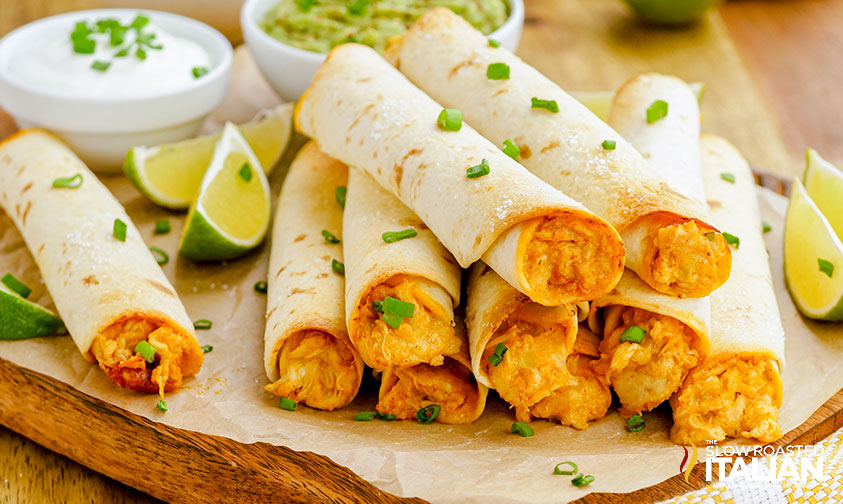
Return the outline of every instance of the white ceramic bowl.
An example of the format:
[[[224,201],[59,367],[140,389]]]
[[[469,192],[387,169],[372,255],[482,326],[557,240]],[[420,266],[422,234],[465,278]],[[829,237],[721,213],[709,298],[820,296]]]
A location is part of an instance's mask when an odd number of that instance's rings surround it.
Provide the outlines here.
[[[285,101],[296,101],[309,85],[315,73],[325,59],[325,55],[293,47],[275,39],[263,31],[258,23],[279,0],[246,0],[240,15],[241,26],[244,38],[254,56],[258,66],[270,84]],[[500,41],[503,47],[515,52],[520,41],[524,18],[524,7],[523,0],[507,0],[510,7],[510,14],[504,24],[489,36]]]
[[[184,86],[163,92],[140,94],[126,98],[96,98],[80,96],[62,89],[47,90],[33,87],[9,71],[13,56],[35,38],[49,34],[69,32],[76,21],[136,15],[139,9],[99,9],[73,12],[35,21],[17,29],[0,39],[0,106],[13,117],[20,128],[41,127],[50,130],[65,140],[88,166],[101,173],[119,173],[124,159],[130,147],[138,145],[153,145],[185,139],[196,135],[204,119],[222,100],[227,92],[231,72],[232,48],[227,39],[211,27],[187,17],[151,10],[142,11],[157,25],[169,33],[192,40],[207,50],[212,63],[208,73]]]

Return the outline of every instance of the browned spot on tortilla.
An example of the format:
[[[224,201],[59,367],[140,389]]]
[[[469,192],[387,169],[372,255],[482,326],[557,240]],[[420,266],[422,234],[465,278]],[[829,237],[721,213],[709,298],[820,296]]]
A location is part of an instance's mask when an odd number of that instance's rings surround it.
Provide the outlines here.
[[[291,290],[289,294],[290,296],[304,293],[305,294],[313,294],[315,293],[313,289],[312,288],[306,289],[295,288]]]
[[[557,140],[552,140],[547,146],[543,147],[540,151],[540,153],[543,153],[550,149],[557,148],[561,145],[560,144]]]
[[[480,243],[482,239],[482,235],[480,235],[478,234],[474,241],[474,247],[477,247]]]
[[[87,286],[93,285],[97,285],[100,283],[99,282],[93,274],[91,274],[84,278],[83,277],[82,283]]]
[[[422,171],[420,170],[424,170],[430,166],[426,163],[421,163],[417,168],[417,170]]]
[[[306,234],[302,234],[298,236],[294,239],[294,242],[299,242],[306,238]]]
[[[443,253],[442,256],[448,263],[454,265],[458,265],[458,264],[453,256],[449,253]]]
[[[357,83],[362,83],[369,82],[371,79],[371,77],[364,77],[356,80]]]
[[[377,101],[378,100],[382,100],[383,99],[383,95],[380,93],[379,92],[376,96]]]
[[[646,152],[642,152],[642,157],[645,159],[650,159],[651,155],[650,153]]]
[[[378,175],[382,175],[382,171],[380,167],[378,166],[376,170],[378,174]]]
[[[170,289],[166,286],[156,281],[147,278],[147,282],[155,288],[164,293],[172,297],[176,297],[176,294]]]
[[[278,307],[278,305],[275,305],[266,315],[266,319],[272,318],[271,317]]]
[[[291,272],[290,276],[301,276],[306,274],[308,272],[304,271],[297,271],[292,273]]]
[[[326,273],[321,273],[316,276],[317,279],[322,279],[328,277],[328,274]]]
[[[707,202],[710,208],[715,209],[715,208],[719,208],[723,205],[722,204],[720,201],[714,200],[707,200]]]
[[[336,102],[336,106],[340,106],[343,102],[343,101],[344,100],[340,99]]]
[[[403,166],[401,165],[396,164],[393,168],[394,172],[394,177],[396,185],[396,187],[400,189],[400,187],[403,177]]]
[[[21,165],[16,174],[16,176],[21,176],[25,170],[26,166],[25,165]]]
[[[20,203],[16,203],[15,206],[15,212],[17,217],[20,218],[21,216],[20,207]]]
[[[486,264],[484,263],[481,269],[481,271],[480,275],[483,276],[491,272],[491,268]]]
[[[281,274],[286,268],[286,266],[282,266],[277,272],[275,277],[278,278]]]
[[[360,112],[351,124],[348,129],[350,131],[356,126],[365,114],[375,107],[375,104],[371,103],[370,103]]]
[[[449,79],[453,77],[460,69],[466,66],[470,66],[473,62],[470,58],[469,60],[465,60],[461,62],[452,68],[450,69],[448,77]]]
[[[9,163],[11,162],[11,158],[8,154],[4,154],[2,159],[4,163]]]
[[[39,254],[40,255],[43,251],[45,247],[45,244],[41,244],[37,250],[37,254]]]
[[[378,154],[378,151],[374,151],[373,154],[373,158],[377,158]]]
[[[567,170],[560,170],[560,175],[565,176],[569,176],[571,172]]]
[[[510,89],[505,87],[500,89],[493,94],[492,97],[495,97],[505,93],[509,91],[509,90]]]
[[[27,191],[33,186],[33,182],[30,182],[24,186],[21,192],[21,194],[25,193]]]
[[[359,146],[361,146],[361,148],[364,144],[364,138],[361,137],[360,141],[359,142]]]
[[[331,260],[331,256],[327,255],[325,255],[321,257],[322,260],[327,261]]]
[[[25,226],[28,213],[31,208],[32,204],[32,200],[28,201],[22,215],[22,224]]]
[[[527,145],[522,145],[524,146],[520,146],[520,157],[525,160],[529,159],[531,157],[532,153],[530,149]]]

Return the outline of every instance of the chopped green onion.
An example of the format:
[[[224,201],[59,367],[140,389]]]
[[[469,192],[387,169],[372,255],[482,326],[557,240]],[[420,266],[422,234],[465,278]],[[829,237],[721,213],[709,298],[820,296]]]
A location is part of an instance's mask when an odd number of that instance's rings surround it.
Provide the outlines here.
[[[397,416],[393,414],[383,413],[378,413],[378,418],[379,420],[388,421],[392,421],[397,419]]]
[[[829,261],[824,259],[818,258],[817,261],[818,261],[819,271],[825,274],[830,278],[832,278],[834,270],[834,264]]]
[[[625,329],[619,339],[619,342],[624,342],[628,341],[640,344],[647,333],[645,330],[640,327],[634,325]]]
[[[771,231],[772,230],[772,226],[767,222],[766,221],[762,221],[762,231],[763,233],[767,233]]]
[[[507,346],[503,343],[498,343],[495,348],[494,352],[488,358],[489,363],[494,367],[498,366],[501,362],[503,357],[508,350]]]
[[[639,432],[645,428],[645,422],[643,418],[640,414],[636,414],[626,420],[626,424],[627,428],[630,432]]]
[[[343,209],[345,208],[347,192],[347,186],[338,186],[335,190],[335,197],[337,201]]]
[[[205,319],[199,319],[193,323],[195,329],[200,330],[206,330],[211,328],[213,324],[212,321]]]
[[[443,108],[437,119],[437,122],[440,128],[447,131],[458,131],[461,129],[462,121],[462,112],[457,109],[451,109]]]
[[[391,243],[402,240],[407,238],[411,238],[417,236],[416,230],[410,228],[405,230],[394,232],[383,232],[382,237],[383,241],[387,243]]]
[[[76,54],[93,54],[95,51],[96,43],[94,39],[90,38],[90,34],[94,33],[85,21],[76,22],[74,29],[71,33],[70,37],[73,44],[73,49]]]
[[[137,343],[134,350],[142,356],[148,363],[153,363],[156,350],[147,340],[142,340]]]
[[[595,477],[591,475],[586,475],[580,474],[576,477],[571,480],[571,484],[577,487],[582,487],[587,485],[591,483],[595,480]]]
[[[731,183],[734,184],[736,180],[735,175],[731,173],[727,172],[723,172],[719,175],[721,179]]]
[[[164,265],[169,262],[169,258],[168,254],[159,248],[153,246],[149,248],[155,257],[156,261],[159,265]]]
[[[418,410],[416,416],[419,423],[426,424],[432,423],[438,416],[441,410],[441,406],[437,404],[431,404]]]
[[[363,14],[371,0],[354,0],[347,8],[348,13],[352,15],[359,15]]]
[[[520,149],[511,139],[506,139],[503,143],[504,147],[503,147],[502,151],[510,157],[514,159],[520,154]]]
[[[97,33],[105,33],[110,30],[112,26],[120,24],[116,19],[112,18],[101,19],[96,21]]]
[[[0,282],[14,292],[18,294],[23,298],[26,298],[30,295],[31,291],[27,286],[16,278],[10,273],[7,272],[0,280]]]
[[[127,46],[125,47],[114,54],[114,57],[119,58],[126,57],[128,54],[131,47],[132,46]]]
[[[203,345],[201,348],[201,349],[203,353],[204,354],[208,353],[212,351],[214,347],[211,345]]]
[[[602,146],[604,150],[615,150],[616,146],[616,141],[614,140],[605,140],[602,142]]]
[[[368,411],[364,412],[360,412],[355,415],[354,419],[357,421],[369,421],[373,420],[377,417],[378,413],[375,411]]]
[[[466,170],[466,174],[467,178],[477,178],[486,175],[490,173],[490,167],[489,163],[487,159],[483,158],[480,165],[472,166]]]
[[[331,266],[333,271],[341,275],[345,275],[345,268],[343,263],[332,258],[332,262]]]
[[[165,234],[170,232],[171,228],[169,221],[165,219],[160,220],[156,221],[155,228],[155,234]]]
[[[388,296],[386,296],[382,303],[383,312],[387,314],[392,314],[404,317],[412,318],[414,314],[414,309],[415,305],[413,303],[407,302]]]
[[[488,80],[508,80],[510,77],[510,67],[504,63],[499,62],[497,63],[492,63],[488,65],[486,75]]]
[[[125,243],[126,238],[127,226],[125,222],[118,218],[116,218],[113,223],[113,236],[118,240]]]
[[[511,426],[511,432],[514,433],[519,434],[523,437],[530,437],[534,435],[534,431],[527,423],[518,421],[519,422],[514,422]]]
[[[394,314],[384,313],[381,317],[382,320],[393,329],[397,329],[403,321],[404,317]]]
[[[81,173],[78,173],[72,176],[56,178],[52,183],[52,187],[57,188],[67,188],[74,189],[79,187],[82,183],[83,179]]]
[[[301,11],[308,12],[312,7],[315,3],[315,0],[295,0],[296,5],[298,6]]]
[[[254,290],[265,295],[267,292],[268,285],[266,281],[259,281],[254,284]]]
[[[168,406],[166,402],[162,399],[158,399],[156,407],[157,407],[157,409],[163,412],[167,412],[168,410]]]
[[[570,461],[566,461],[555,465],[553,473],[559,475],[572,475],[577,474],[578,470],[578,466],[574,463]],[[567,465],[572,468],[569,470],[564,470],[559,466],[564,466]]]
[[[491,47],[496,48],[500,47],[501,43],[498,41],[492,38],[488,38],[488,45]]]
[[[323,229],[321,232],[322,235],[327,242],[333,244],[338,244],[340,243],[340,239],[339,239],[329,231]]]
[[[252,176],[251,165],[247,162],[242,165],[242,166],[238,172],[239,177],[246,182],[250,182]]]
[[[379,313],[383,313],[383,301],[373,300],[372,303],[372,308],[374,312]]]
[[[668,105],[666,101],[660,100],[656,100],[648,107],[646,111],[646,115],[647,123],[652,123],[667,116],[668,110]]]
[[[722,235],[729,245],[734,245],[736,249],[739,248],[740,243],[740,239],[736,236],[726,232],[721,232]]]
[[[141,47],[138,47],[136,50],[135,55],[137,59],[143,61],[146,59],[147,55],[146,51]]]
[[[531,100],[531,108],[536,108],[545,109],[553,113],[559,113],[558,103],[554,100],[544,100],[533,97]]]
[[[110,28],[110,46],[118,46],[124,42],[126,32],[128,31],[128,27],[125,27],[117,23]]]
[[[143,14],[137,14],[131,23],[130,27],[135,29],[135,30],[139,31],[148,24],[150,20],[149,17]]]
[[[290,411],[295,411],[297,407],[297,402],[285,397],[281,397],[279,400],[279,408]]]
[[[193,67],[191,70],[193,77],[197,79],[205,75],[210,71],[207,67]]]
[[[99,60],[95,60],[91,65],[91,68],[95,70],[103,72],[107,70],[110,66],[112,62],[103,61]]]
[[[713,231],[710,231],[710,232],[703,233],[705,234],[703,235],[711,241],[713,241],[714,240],[717,233]]]

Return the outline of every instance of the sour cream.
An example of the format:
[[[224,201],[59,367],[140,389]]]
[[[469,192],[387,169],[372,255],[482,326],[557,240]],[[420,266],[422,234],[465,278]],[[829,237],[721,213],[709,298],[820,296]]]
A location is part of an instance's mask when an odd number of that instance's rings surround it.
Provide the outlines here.
[[[37,37],[30,37],[28,43],[21,46],[8,63],[8,70],[20,82],[39,90],[90,99],[114,99],[139,98],[159,95],[185,88],[198,78],[194,76],[193,68],[212,69],[212,60],[208,50],[195,41],[167,31],[155,23],[154,14],[143,28],[141,33],[155,35],[152,45],[161,47],[161,49],[144,48],[146,56],[143,60],[136,57],[138,30],[128,29],[122,43],[112,47],[108,33],[91,33],[89,37],[97,43],[93,54],[76,53],[71,38],[76,22],[85,21],[94,27],[98,18],[68,20],[64,29],[56,29]],[[123,25],[130,25],[135,15],[123,15],[114,17]],[[94,62],[108,63],[108,68],[102,71],[92,68]],[[125,47],[131,48],[124,57],[116,57],[116,52]]]

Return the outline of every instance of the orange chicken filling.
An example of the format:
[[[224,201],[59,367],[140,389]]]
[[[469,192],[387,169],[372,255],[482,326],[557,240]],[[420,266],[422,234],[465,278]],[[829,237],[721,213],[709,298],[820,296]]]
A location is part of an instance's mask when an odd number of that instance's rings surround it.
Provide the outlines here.
[[[344,406],[352,400],[357,391],[358,375],[353,352],[349,345],[327,333],[317,330],[305,330],[297,333],[290,337],[283,343],[278,355],[278,367],[280,378],[265,387],[268,392],[303,403],[310,407],[325,410],[333,410]]]
[[[690,369],[698,363],[700,353],[691,346],[696,337],[694,331],[677,319],[637,308],[617,305],[604,309],[604,337],[600,347],[602,355],[598,368],[605,372],[621,403],[620,414],[625,418],[654,408],[669,398],[679,388]],[[636,325],[647,332],[641,343],[619,341],[625,330]]]
[[[425,364],[421,364],[404,368],[393,368],[385,373],[379,401],[376,408],[379,413],[394,414],[399,419],[415,419],[418,410],[431,404],[441,405],[441,412],[435,421],[447,424],[467,424],[473,422],[480,413],[479,408],[480,395],[477,384],[470,370],[455,359],[446,358],[443,365],[435,367]]]
[[[410,366],[421,363],[441,365],[445,356],[460,352],[462,341],[455,332],[452,300],[449,294],[437,284],[421,278],[398,275],[377,286],[364,297],[357,311],[358,320],[351,335],[353,341],[365,363],[377,370],[383,370],[391,366]],[[382,300],[387,296],[415,304],[413,316],[405,318],[396,329],[383,322],[372,306],[372,301]]]
[[[533,303],[524,304],[500,326],[487,345],[482,357],[481,370],[502,398],[515,407],[528,407],[548,396],[554,390],[569,384],[571,378],[566,361],[576,333],[576,308],[572,306],[546,307]],[[489,359],[500,342],[507,346],[507,350],[497,367],[491,364]]]
[[[143,393],[158,393],[163,397],[163,393],[173,391],[181,387],[183,376],[191,376],[199,370],[204,358],[195,340],[157,321],[135,317],[112,324],[94,338],[91,348],[91,352],[101,367],[115,383],[122,387]],[[140,353],[135,352],[136,345],[142,341],[147,341],[155,350],[152,363],[147,362]]]
[[[670,402],[673,409],[674,423],[669,436],[674,443],[702,446],[708,441],[723,441],[726,437],[741,438],[754,438],[766,443],[781,439],[782,433],[777,421],[778,407],[781,400],[780,377],[775,363],[767,358],[759,356],[747,357],[735,357],[710,365],[701,366],[690,373],[685,386]]]

